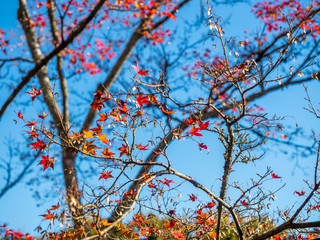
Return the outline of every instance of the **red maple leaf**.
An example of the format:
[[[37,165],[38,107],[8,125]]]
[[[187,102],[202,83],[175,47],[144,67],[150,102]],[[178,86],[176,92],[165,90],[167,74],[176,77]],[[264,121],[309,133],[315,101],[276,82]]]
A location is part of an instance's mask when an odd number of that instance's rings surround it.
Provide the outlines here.
[[[215,206],[217,204],[214,202],[215,201],[211,202],[204,206],[203,208],[211,208]]]
[[[138,95],[136,99],[136,102],[141,106],[143,106],[143,103],[147,104],[151,104],[152,103],[148,100],[148,96]]]
[[[39,114],[38,115],[39,118],[44,119],[49,115],[50,114],[48,114],[44,111],[43,110],[43,115]]]
[[[54,157],[49,158],[49,156],[42,155],[42,157],[41,155],[42,159],[39,163],[38,165],[43,165],[44,169],[45,170],[50,167],[53,169],[54,169],[54,162],[57,162],[54,159]]]
[[[27,121],[27,124],[23,126],[34,128],[33,127],[37,124],[36,123],[35,121]]]
[[[120,153],[120,157],[124,155],[128,156],[128,154],[129,152],[127,147],[123,144],[122,145],[118,150],[122,151]]]
[[[201,214],[202,212],[202,208],[199,208],[196,212],[197,214]]]
[[[207,128],[209,124],[209,121],[208,121],[204,123],[203,122],[199,122],[199,124],[198,124],[200,129],[203,130]]]
[[[166,186],[170,187],[169,183],[175,183],[171,180],[167,180],[169,179],[164,178],[163,182],[162,180],[157,180],[163,184],[168,185]]]
[[[169,210],[168,215],[169,215],[171,216],[176,215],[176,211],[174,210]]]
[[[97,110],[101,111],[102,107],[105,107],[104,103],[101,101],[95,101],[90,104],[93,110],[99,109]]]
[[[90,104],[93,110],[98,109],[100,112],[102,107],[105,107],[104,102],[108,101],[109,99],[110,101],[110,95],[109,93],[105,93],[105,95],[107,96],[103,97],[104,94],[100,91],[97,91],[94,95],[94,101]]]
[[[95,128],[89,129],[94,132],[94,135],[101,135],[101,134],[103,130],[103,125],[101,125],[97,123],[97,127]]]
[[[41,215],[39,216],[43,216],[46,220],[50,220],[53,225],[54,222],[54,218],[55,218],[54,214],[53,214],[48,210],[47,209],[48,214]]]
[[[170,222],[166,222],[164,225],[168,228],[173,228],[176,224],[177,220],[171,220]]]
[[[246,200],[243,200],[239,202],[243,205],[243,206],[247,208],[248,206]]]
[[[38,138],[37,137],[37,142],[35,142],[28,145],[30,145],[34,146],[30,149],[34,149],[39,150],[37,149],[43,150],[46,146],[46,144]]]
[[[100,117],[97,121],[97,122],[102,121],[105,123],[105,122],[108,118],[108,115],[105,111],[105,114],[98,113],[98,114]]]
[[[24,92],[30,94],[31,98],[32,98],[32,102],[34,102],[35,98],[40,95],[41,95],[41,89],[38,90],[34,87],[32,87],[32,91],[30,92],[31,91],[27,92]]]
[[[188,125],[192,124],[198,120],[195,118],[191,118],[190,116],[188,120],[185,120],[185,123],[190,124]]]
[[[197,132],[201,129],[200,128],[196,128],[192,127],[191,134],[191,136],[198,136],[199,137],[204,135],[201,134]]]
[[[38,138],[39,136],[39,134],[35,131],[34,130],[30,132],[26,131],[25,130],[25,134],[29,134],[30,135],[28,139],[29,140],[33,141],[34,138]]]
[[[100,177],[99,180],[102,179],[114,178],[113,177],[111,174],[112,171],[106,171],[108,172],[103,173],[105,172],[102,172]]]
[[[138,74],[142,76],[147,76],[152,77],[147,73],[151,71],[149,70],[145,70],[141,69],[141,71],[138,64],[138,62],[136,66],[134,65],[132,65],[132,66],[137,73]]]
[[[192,202],[196,201],[197,198],[198,197],[193,194],[192,194],[190,195],[189,196],[189,197]]]
[[[150,182],[148,185],[149,188],[156,188],[156,185],[154,183]]]
[[[144,146],[143,147],[140,143],[137,148],[142,151],[149,150],[148,148],[147,150],[148,145]]]
[[[15,111],[14,111],[18,116],[18,118],[23,119],[23,113],[21,111],[20,109],[18,113]]]
[[[305,190],[300,191],[302,192],[295,191],[295,193],[299,195],[299,196],[303,196],[305,194]]]
[[[57,205],[52,205],[52,207],[48,210],[51,211],[58,209],[60,206],[59,201]]]
[[[281,177],[272,172],[271,173],[271,177],[275,179],[280,179]]]
[[[274,236],[273,240],[281,240],[280,235],[274,235]]]
[[[205,144],[204,146],[204,143],[198,143],[198,145],[201,151],[201,148],[208,150],[208,148]]]

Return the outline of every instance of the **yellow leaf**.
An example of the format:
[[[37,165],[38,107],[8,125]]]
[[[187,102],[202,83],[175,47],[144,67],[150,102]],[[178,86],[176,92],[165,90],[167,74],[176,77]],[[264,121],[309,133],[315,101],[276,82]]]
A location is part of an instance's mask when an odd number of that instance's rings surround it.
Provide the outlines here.
[[[89,131],[83,130],[84,137],[88,139],[90,138],[94,138],[93,134],[92,136],[93,132],[94,131]]]
[[[99,224],[100,224],[104,226],[108,226],[112,224],[113,223],[109,223],[107,219],[102,219],[104,220],[100,220]]]
[[[89,141],[85,142],[81,148],[82,149],[83,149],[84,154],[89,154],[87,153],[94,155],[95,153],[94,149],[99,149],[99,147],[96,147],[98,146],[91,144],[95,141],[93,140],[94,141]]]

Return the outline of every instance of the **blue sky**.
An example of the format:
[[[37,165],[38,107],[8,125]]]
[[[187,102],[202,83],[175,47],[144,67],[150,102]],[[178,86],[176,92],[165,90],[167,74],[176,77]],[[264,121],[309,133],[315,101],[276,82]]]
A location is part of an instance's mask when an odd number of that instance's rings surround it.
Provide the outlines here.
[[[37,208],[37,201],[32,197],[32,193],[25,187],[24,183],[20,183],[13,189],[8,192],[4,197],[0,199],[0,225],[4,223],[8,223],[9,227],[24,232],[34,233],[34,228],[40,223],[42,219],[39,215],[44,213],[50,206],[57,203],[56,199],[49,200]],[[200,153],[196,149],[187,154],[183,154],[189,143],[183,142],[175,142],[170,147],[169,154],[175,159],[181,159],[176,163],[175,167],[186,174],[190,171],[195,175],[200,182],[208,183],[207,187],[212,186],[215,190],[215,183],[219,183],[219,178],[222,171],[221,152],[216,142],[213,141],[207,144],[211,150],[210,154]],[[301,127],[303,127],[306,134],[311,133],[311,129],[318,130],[319,123],[311,114],[302,109],[308,104],[303,100],[306,95],[303,86],[295,86],[289,91],[280,91],[269,95],[258,102],[271,115],[285,116],[286,118],[284,125],[289,124],[294,127],[296,123]],[[311,175],[304,175],[303,171],[299,168],[294,171],[295,167],[294,159],[289,156],[277,151],[266,154],[261,162],[256,163],[258,167],[263,172],[267,166],[271,166],[274,171],[282,177],[281,183],[287,183],[287,187],[278,194],[274,207],[288,206],[300,200],[293,192],[303,188],[302,178],[311,178]],[[247,27],[254,28],[257,26],[252,24],[254,17],[249,10],[248,6],[244,4],[240,4],[236,6],[238,9],[231,19],[232,25],[226,29],[227,34],[231,35],[240,36]],[[5,31],[14,29],[19,25],[16,19],[17,1],[5,1],[1,4],[0,13],[0,27]],[[13,132],[8,133],[7,126],[14,124],[12,119],[17,117],[10,108],[0,123],[0,129],[2,133],[0,140],[10,135],[15,136],[16,132],[22,131],[22,129],[14,129]],[[318,92],[319,86],[318,82],[308,83],[310,96],[314,99],[314,103],[318,103],[320,99]],[[254,174],[257,170],[250,168],[239,166],[235,175],[230,176],[235,180],[244,176],[250,171]],[[311,170],[314,162],[314,157],[306,159],[300,159],[300,161],[307,169]],[[218,12],[224,12],[226,17],[231,8],[225,9],[222,5],[215,10]],[[270,142],[270,149],[275,149],[274,143]],[[186,191],[193,192],[192,188],[188,187]],[[6,151],[5,146],[2,145],[1,151]],[[211,166],[206,168],[203,166]]]

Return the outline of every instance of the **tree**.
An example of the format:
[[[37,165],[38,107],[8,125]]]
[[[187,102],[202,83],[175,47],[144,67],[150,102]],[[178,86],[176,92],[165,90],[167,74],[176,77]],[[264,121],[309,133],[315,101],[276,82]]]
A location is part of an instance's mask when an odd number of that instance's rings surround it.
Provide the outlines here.
[[[199,14],[202,18],[189,26],[189,31],[182,37],[166,24],[175,19],[178,11],[188,4],[196,4],[187,0],[174,2],[170,1],[72,1],[60,2],[52,0],[42,2],[28,3],[24,0],[19,0],[18,16],[25,38],[24,46],[31,54],[31,59],[20,56],[9,56],[7,49],[12,39],[8,42],[5,35],[1,36],[3,56],[1,68],[17,62],[16,69],[8,71],[6,78],[22,73],[22,80],[8,97],[0,112],[1,116],[23,88],[34,106],[42,96],[46,109],[34,118],[15,106],[18,120],[27,128],[28,148],[36,152],[38,164],[46,172],[56,169],[61,163],[66,191],[64,197],[69,209],[61,209],[60,203],[52,207],[42,216],[52,224],[56,221],[73,222],[73,230],[62,231],[59,236],[80,237],[91,239],[107,235],[111,238],[120,237],[177,238],[222,239],[232,231],[229,237],[244,239],[268,239],[282,233],[284,238],[310,238],[320,223],[312,220],[319,208],[319,154],[316,158],[314,180],[306,183],[310,190],[297,190],[296,194],[305,199],[297,206],[279,213],[283,220],[278,225],[268,218],[265,209],[278,189],[268,191],[263,188],[267,181],[282,179],[271,168],[251,176],[247,187],[228,180],[235,166],[242,163],[250,163],[259,160],[263,154],[260,149],[268,139],[279,141],[278,131],[283,129],[279,117],[270,117],[254,101],[272,92],[317,79],[318,67],[316,62],[319,30],[316,16],[320,11],[318,1],[304,7],[299,1],[267,2],[258,3],[252,8],[257,17],[263,21],[266,27],[249,41],[250,36],[240,41],[224,32],[224,23],[214,10],[211,2],[202,2]],[[173,140],[191,141],[202,151],[209,151],[204,133],[217,137],[223,148],[223,170],[219,193],[209,190],[205,183],[201,183],[174,167],[176,160],[167,153]],[[199,193],[203,192],[210,197],[203,199],[196,210],[178,214],[178,203],[170,196],[182,181],[191,183]],[[102,71],[107,74],[102,84],[95,83],[96,90],[78,94],[81,81],[93,76],[97,78]],[[98,168],[99,176],[92,170],[85,175],[99,178],[100,186],[90,184],[88,179],[80,189],[77,172],[81,170],[81,166]],[[8,174],[6,186],[2,189],[2,195],[15,184],[34,163],[33,158],[22,170],[16,181],[10,182],[10,164],[6,169]],[[126,226],[122,221],[136,207],[137,211],[132,223]],[[211,42],[201,55],[195,48],[203,43],[203,38]],[[166,217],[162,219],[142,212],[142,206]],[[210,37],[194,37],[194,29],[202,25],[199,31]],[[307,94],[310,105],[308,109],[318,117],[316,108]],[[191,202],[197,201],[197,192],[189,195]],[[314,134],[314,143],[319,153],[319,140]],[[87,96],[94,96],[89,104],[82,100]],[[122,40],[128,31],[130,35],[127,42]],[[43,232],[49,237],[55,237],[56,233]],[[81,107],[81,116],[77,116],[77,105]],[[84,106],[88,106],[88,113],[83,115]],[[37,75],[37,82],[27,85]],[[295,60],[296,64],[292,66],[287,62]],[[227,191],[234,192],[233,197],[227,195]],[[60,83],[60,91],[56,87],[56,81]],[[298,229],[311,229],[304,233]],[[192,90],[184,83],[192,84]],[[193,65],[182,65],[186,61]],[[125,64],[129,57],[131,64]],[[290,146],[296,143],[286,141]],[[312,150],[310,146],[300,146]],[[202,12],[208,12],[205,18]]]

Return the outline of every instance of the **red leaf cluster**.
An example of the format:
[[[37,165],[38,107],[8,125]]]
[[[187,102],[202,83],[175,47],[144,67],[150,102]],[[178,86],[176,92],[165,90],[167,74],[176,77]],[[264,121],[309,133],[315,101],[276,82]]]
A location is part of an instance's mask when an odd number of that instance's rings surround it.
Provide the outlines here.
[[[34,102],[35,98],[40,95],[41,95],[41,91],[42,92],[40,88],[39,90],[34,87],[32,87],[32,91],[24,92],[27,93],[31,96],[32,102]]]
[[[102,172],[100,177],[99,180],[102,179],[108,180],[106,179],[110,178],[113,178],[112,174],[111,176],[112,171],[108,171],[106,172]]]
[[[50,167],[53,169],[54,169],[54,164],[56,161],[55,162],[54,157],[49,158],[49,156],[42,155],[42,157],[41,155],[42,159],[39,163],[38,165],[43,165],[44,170],[45,170]]]

